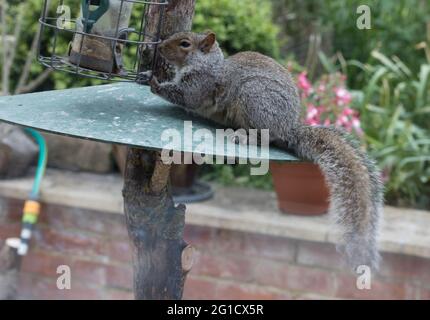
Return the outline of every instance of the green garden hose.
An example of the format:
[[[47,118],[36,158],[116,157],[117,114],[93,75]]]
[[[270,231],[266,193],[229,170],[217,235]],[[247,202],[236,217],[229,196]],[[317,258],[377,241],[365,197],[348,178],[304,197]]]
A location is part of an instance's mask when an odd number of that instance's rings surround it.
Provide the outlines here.
[[[17,251],[20,256],[27,255],[29,243],[34,226],[37,222],[40,211],[40,205],[39,201],[41,183],[46,169],[47,159],[47,149],[45,140],[39,132],[29,128],[24,129],[35,139],[39,147],[39,154],[35,177],[29,199],[25,203],[23,211],[22,226],[20,238],[20,243]]]
[[[30,199],[37,200],[39,197],[41,181],[42,181],[46,169],[47,159],[47,149],[45,140],[43,136],[37,131],[33,129],[26,128],[26,130],[36,141],[39,147],[39,154],[37,167],[35,177],[33,184],[32,190],[30,194]]]

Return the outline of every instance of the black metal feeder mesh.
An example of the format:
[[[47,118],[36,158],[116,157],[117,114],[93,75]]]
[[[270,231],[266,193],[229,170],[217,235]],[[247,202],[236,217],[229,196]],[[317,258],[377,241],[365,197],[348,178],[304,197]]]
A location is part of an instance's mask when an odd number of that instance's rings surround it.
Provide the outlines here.
[[[155,63],[157,45],[160,41],[160,33],[163,17],[164,9],[167,4],[166,0],[143,1],[135,0],[45,0],[40,19],[40,33],[38,57],[39,62],[47,67],[81,76],[113,81],[144,81],[149,78],[154,64],[148,66],[141,62],[143,54],[151,55]],[[156,9],[158,13],[150,16],[158,21],[151,21],[152,34],[147,29],[149,12]]]

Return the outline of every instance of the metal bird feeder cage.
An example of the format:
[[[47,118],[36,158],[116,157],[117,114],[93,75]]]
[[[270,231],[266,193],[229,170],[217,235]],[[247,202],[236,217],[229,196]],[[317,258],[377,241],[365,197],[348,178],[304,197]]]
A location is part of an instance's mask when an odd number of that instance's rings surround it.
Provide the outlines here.
[[[38,56],[38,61],[43,65],[49,68],[81,76],[110,81],[145,81],[150,78],[157,52],[157,46],[160,42],[160,34],[165,6],[169,3],[165,0],[142,1],[138,0],[44,0],[40,21],[40,34]],[[150,10],[157,10],[158,14],[150,18],[158,21],[151,21],[151,30],[148,30],[148,18]],[[143,63],[141,58],[145,55],[153,57],[151,65]]]

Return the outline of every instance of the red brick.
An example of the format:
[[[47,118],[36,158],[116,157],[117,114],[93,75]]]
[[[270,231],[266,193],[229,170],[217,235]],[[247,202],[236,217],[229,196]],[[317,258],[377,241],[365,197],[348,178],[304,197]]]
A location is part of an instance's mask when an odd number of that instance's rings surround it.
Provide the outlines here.
[[[381,265],[380,270],[378,274],[384,277],[389,278],[394,278],[400,280],[414,281],[421,285],[428,286],[430,287],[430,259],[405,255],[387,253],[383,255],[383,259]]]
[[[21,228],[21,223],[9,223],[7,224],[0,224],[0,240],[6,240],[7,238],[14,237],[19,237]]]
[[[421,288],[419,291],[419,294],[418,299],[423,300],[430,300],[430,289]]]
[[[285,261],[294,261],[296,253],[296,245],[295,241],[290,239],[257,234],[240,232],[225,230],[218,230],[214,237],[214,242],[216,246],[216,250],[220,252],[240,254],[263,257]]]
[[[246,234],[245,241],[245,250],[244,254],[248,254],[267,258],[290,262],[294,261],[296,254],[296,241],[286,238],[255,234]]]
[[[109,257],[111,261],[121,262],[122,263],[127,264],[131,264],[132,262],[132,244],[127,240],[126,240],[109,239],[107,243],[107,248]]]
[[[111,238],[127,238],[128,236],[125,224],[125,219],[123,215],[108,213],[63,206],[53,205],[45,206],[45,211],[43,212],[41,222],[56,228],[67,229],[76,229],[84,231],[97,233],[104,236],[108,235]]]
[[[343,262],[341,256],[336,250],[334,245],[326,243],[320,243],[304,241],[298,241],[297,263],[314,267],[321,267],[336,270],[340,270],[344,271],[346,267]]]
[[[84,233],[83,232],[63,230],[53,230],[48,228],[44,228],[35,234],[34,241],[38,243],[36,244],[43,249],[50,250],[64,254],[73,254],[79,256],[102,256],[106,251],[104,247],[106,242],[102,238]]]
[[[67,265],[71,267],[73,264],[73,259],[67,256],[52,255],[45,252],[30,250],[27,256],[24,257],[22,263],[22,272],[32,273],[48,277],[57,278],[57,270],[58,266],[63,265]]]
[[[250,281],[252,278],[253,270],[252,272],[253,265],[251,260],[245,257],[228,255],[221,255],[215,252],[197,252],[195,255],[195,259],[193,267],[191,271],[192,274],[203,276],[209,276],[227,279],[232,279],[246,281]]]
[[[0,217],[3,216],[3,219],[0,219],[1,223],[14,222],[20,222],[22,217],[22,213],[24,204],[24,202],[25,201],[6,198],[1,198],[2,202],[2,206],[1,209],[3,212],[3,214],[0,214]]]
[[[288,289],[292,290],[296,290],[327,295],[333,295],[335,288],[335,284],[334,275],[330,272],[324,270],[304,267],[300,266],[289,265],[287,268],[287,285]]]
[[[401,283],[392,283],[384,281],[372,279],[371,285],[371,289],[367,290],[365,289],[361,290],[357,289],[356,284],[356,278],[353,276],[342,275],[338,275],[336,279],[337,285],[336,296],[341,298],[354,299],[379,299],[383,300],[400,299],[405,299],[407,296],[407,292],[405,284]]]
[[[186,225],[184,232],[184,239],[187,243],[192,245],[197,248],[206,248],[204,249],[212,248],[214,239],[214,235],[215,231],[213,228],[205,227],[190,225]]]
[[[404,299],[409,300],[415,300],[419,299],[420,295],[420,289],[422,288],[414,286],[409,283],[406,282],[405,285],[405,295]]]
[[[293,293],[289,291],[282,291],[274,293],[274,295],[273,299],[276,300],[291,300],[295,299],[295,297]]]
[[[111,289],[107,289],[105,293],[105,298],[109,300],[134,300],[134,294],[132,291],[128,290],[123,290]]]
[[[214,250],[224,253],[243,254],[246,246],[245,239],[245,233],[222,229],[216,229],[214,234],[213,239]]]
[[[312,293],[300,293],[296,295],[294,295],[294,299],[297,300],[340,300],[332,296],[328,296]]]
[[[216,284],[217,280],[215,279],[208,279],[197,277],[188,274],[185,284],[184,289],[183,299],[195,299],[193,300],[201,299],[199,300],[215,299]]]
[[[218,282],[216,289],[216,299],[237,300],[271,300],[275,299],[278,295],[272,290],[266,287],[252,285],[240,283],[226,283]]]
[[[254,274],[253,278],[256,283],[262,285],[275,287],[284,290],[287,288],[287,265],[276,261],[269,260],[263,259],[254,261]]]
[[[93,299],[102,299],[102,292],[96,289],[77,282],[72,280],[70,290],[59,290],[56,285],[56,279],[50,278],[36,277],[32,275],[21,273],[19,279],[19,288],[18,292],[21,297],[30,299],[43,299],[54,300],[72,299],[70,300],[82,299],[86,300]]]
[[[109,265],[107,268],[107,277],[106,281],[108,286],[115,288],[119,288],[131,290],[131,289],[133,285],[133,273],[132,266],[128,267],[120,266]]]
[[[72,279],[75,279],[81,282],[90,283],[88,284],[102,286],[106,285],[107,281],[107,271],[108,265],[92,261],[78,260],[72,265],[71,270]]]

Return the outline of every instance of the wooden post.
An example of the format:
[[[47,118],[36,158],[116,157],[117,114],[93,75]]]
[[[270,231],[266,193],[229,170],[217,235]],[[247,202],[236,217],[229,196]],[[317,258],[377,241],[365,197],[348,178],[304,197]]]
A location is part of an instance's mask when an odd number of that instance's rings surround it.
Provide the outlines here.
[[[181,299],[186,275],[192,266],[194,249],[183,241],[183,231],[185,224],[185,205],[175,206],[171,195],[169,178],[170,166],[162,163],[159,152],[133,148],[129,148],[125,170],[125,176],[123,193],[124,201],[124,208],[129,235],[134,245],[134,290],[136,299]],[[190,30],[194,11],[195,0],[170,0],[164,14],[164,21],[161,31],[161,38],[163,39],[176,32]],[[153,34],[157,28],[157,23],[160,12],[159,6],[150,6],[148,32]],[[158,76],[167,74],[167,66],[162,63],[157,63],[155,73]]]

